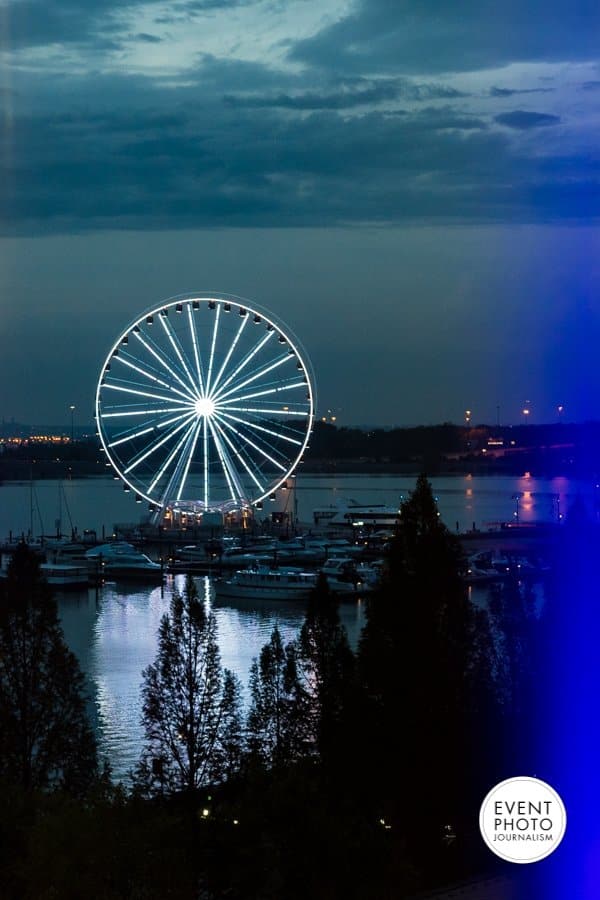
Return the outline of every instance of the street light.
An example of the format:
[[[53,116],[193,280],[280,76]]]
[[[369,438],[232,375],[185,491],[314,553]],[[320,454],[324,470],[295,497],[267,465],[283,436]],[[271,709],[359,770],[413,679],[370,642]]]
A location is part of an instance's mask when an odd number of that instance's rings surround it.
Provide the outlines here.
[[[72,403],[69,407],[71,416],[71,441],[73,444],[74,438],[74,412],[76,408]]]
[[[515,500],[516,508],[513,514],[515,522],[518,526],[519,522],[519,506],[521,495],[518,493],[514,494],[512,499]]]
[[[560,511],[560,494],[553,494],[552,497],[556,505],[556,519],[559,525],[562,519],[562,515]]]
[[[465,410],[465,423],[467,426],[470,425],[471,420],[471,416],[472,414],[470,409],[466,409],[468,410]]]

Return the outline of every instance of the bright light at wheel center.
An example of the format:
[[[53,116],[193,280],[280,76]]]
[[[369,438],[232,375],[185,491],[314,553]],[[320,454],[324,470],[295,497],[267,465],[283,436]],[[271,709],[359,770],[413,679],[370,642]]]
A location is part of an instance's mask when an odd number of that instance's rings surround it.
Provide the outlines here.
[[[214,410],[214,405],[213,401],[209,398],[198,399],[195,403],[195,409],[197,416],[201,417],[204,416],[209,417],[213,414]]]

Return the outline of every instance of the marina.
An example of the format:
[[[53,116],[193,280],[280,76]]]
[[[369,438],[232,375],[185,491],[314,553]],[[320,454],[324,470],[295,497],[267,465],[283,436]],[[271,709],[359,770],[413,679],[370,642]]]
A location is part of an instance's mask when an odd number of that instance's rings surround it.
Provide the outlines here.
[[[350,497],[364,507],[392,507],[415,486],[412,476],[321,476],[303,475],[296,490],[299,522],[306,522],[303,535],[282,532],[212,536],[201,540],[191,539],[191,531],[153,546],[108,541],[115,523],[131,521],[131,512],[140,508],[108,478],[74,480],[64,484],[72,517],[87,530],[63,539],[53,538],[38,544],[57,592],[61,620],[69,645],[79,658],[89,685],[90,709],[103,753],[110,759],[116,777],[124,779],[137,760],[141,744],[139,685],[143,669],[155,658],[157,629],[174,590],[182,591],[187,573],[192,573],[202,597],[216,614],[223,663],[246,683],[251,664],[277,624],[284,641],[295,638],[302,623],[310,590],[315,586],[318,570],[323,569],[340,601],[340,617],[355,648],[363,626],[367,599],[381,574],[382,547],[390,530],[385,528],[358,540],[362,528],[336,531],[315,526],[312,513]],[[581,495],[593,511],[595,486],[564,480],[447,477],[432,480],[442,520],[465,528],[461,537],[471,571],[466,573],[472,600],[485,604],[490,583],[510,577],[528,577],[527,560],[536,557],[536,539],[526,526],[555,528],[556,494],[564,511]],[[0,509],[0,533],[14,536],[29,517],[29,484],[5,483],[0,489],[5,502]],[[50,518],[55,508],[56,483],[39,481],[36,486],[41,517]],[[82,564],[87,566],[91,587],[71,586],[67,582],[80,576]],[[519,527],[511,519],[516,491],[521,491]],[[136,561],[126,578],[117,566],[132,562]],[[505,527],[486,528],[484,522],[504,522]],[[89,546],[95,531],[100,543]],[[473,532],[473,517],[480,525]]]

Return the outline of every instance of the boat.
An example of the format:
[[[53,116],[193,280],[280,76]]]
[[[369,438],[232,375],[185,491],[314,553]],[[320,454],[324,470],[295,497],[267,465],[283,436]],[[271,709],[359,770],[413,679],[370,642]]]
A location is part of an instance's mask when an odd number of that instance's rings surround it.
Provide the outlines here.
[[[85,553],[85,557],[89,564],[96,569],[100,569],[103,576],[118,579],[129,579],[162,581],[163,569],[162,565],[153,561],[146,555],[127,542],[116,541],[114,542],[100,545],[89,550]]]
[[[315,526],[329,529],[358,528],[369,530],[392,528],[396,526],[399,514],[399,508],[382,505],[362,505],[352,502],[317,508],[313,510],[313,519]]]
[[[283,600],[307,600],[317,584],[317,574],[313,572],[308,572],[296,567],[274,568],[260,565],[234,572],[231,577],[216,581],[215,588],[217,599],[226,598],[268,599]]]
[[[380,568],[374,565],[370,566],[364,563],[357,563],[354,559],[347,557],[332,557],[326,561],[319,570],[327,579],[329,589],[335,594],[347,596],[369,593],[376,589],[380,581],[381,573]]]
[[[88,566],[85,564],[80,565],[56,563],[45,563],[40,566],[41,571],[49,585],[60,590],[87,588],[90,582],[90,574]]]

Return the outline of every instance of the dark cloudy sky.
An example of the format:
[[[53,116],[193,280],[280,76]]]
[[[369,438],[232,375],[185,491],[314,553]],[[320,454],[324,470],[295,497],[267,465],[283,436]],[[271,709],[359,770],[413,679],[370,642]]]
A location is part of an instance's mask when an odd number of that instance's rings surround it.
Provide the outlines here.
[[[0,92],[2,131],[0,149],[0,415],[40,423],[68,421],[67,406],[74,402],[81,423],[91,420],[96,375],[110,345],[130,320],[151,305],[186,290],[218,290],[246,296],[276,313],[298,334],[314,361],[320,409],[335,408],[344,424],[460,421],[467,407],[480,420],[514,421],[528,399],[536,421],[552,420],[559,403],[570,420],[600,414],[599,336],[600,6],[596,0],[203,0],[139,0],[0,0]]]

